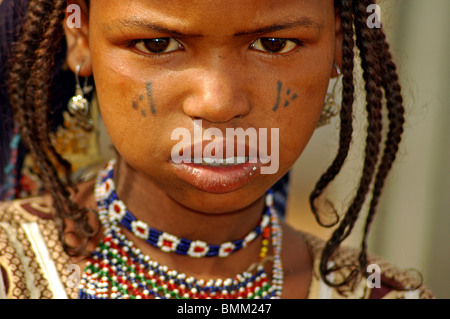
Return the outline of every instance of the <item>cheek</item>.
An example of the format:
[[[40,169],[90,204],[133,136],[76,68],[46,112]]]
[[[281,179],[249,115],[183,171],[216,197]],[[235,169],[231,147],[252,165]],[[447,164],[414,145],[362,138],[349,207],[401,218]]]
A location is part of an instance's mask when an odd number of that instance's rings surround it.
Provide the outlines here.
[[[131,161],[139,156],[150,157],[159,152],[152,152],[151,148],[155,151],[159,146],[154,129],[158,129],[159,125],[151,111],[151,107],[146,90],[146,83],[121,72],[119,70],[105,66],[105,64],[97,64],[94,70],[94,75],[96,83],[97,94],[100,110],[105,126],[113,143],[120,154]]]
[[[323,106],[329,82],[329,74],[325,71],[309,77],[307,81],[294,81],[289,83],[296,83],[290,88],[290,92],[286,89],[280,103],[280,110],[272,113],[276,118],[274,125],[280,128],[279,138],[280,138],[279,148],[280,156],[280,162],[287,166],[293,165],[303,151],[315,131]],[[290,101],[289,105],[285,107],[285,101]],[[293,101],[291,97],[298,95]]]

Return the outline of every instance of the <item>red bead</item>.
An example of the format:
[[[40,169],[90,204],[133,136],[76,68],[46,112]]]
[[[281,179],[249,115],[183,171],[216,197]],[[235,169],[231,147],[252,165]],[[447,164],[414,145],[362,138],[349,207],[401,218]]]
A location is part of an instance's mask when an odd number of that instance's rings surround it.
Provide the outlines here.
[[[172,248],[173,246],[173,242],[169,240],[165,240],[167,239],[163,240],[163,241],[162,245],[166,247]]]
[[[194,252],[199,253],[203,252],[205,249],[206,248],[197,246],[194,248]]]

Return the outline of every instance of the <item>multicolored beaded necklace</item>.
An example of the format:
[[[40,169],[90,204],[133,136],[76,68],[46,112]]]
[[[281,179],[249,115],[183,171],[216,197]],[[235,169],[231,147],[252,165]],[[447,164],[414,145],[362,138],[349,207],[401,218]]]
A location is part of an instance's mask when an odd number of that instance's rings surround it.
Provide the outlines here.
[[[261,261],[256,267],[256,271],[249,270],[237,275],[232,278],[207,280],[197,279],[178,272],[158,263],[145,255],[129,241],[121,231],[118,220],[111,217],[109,195],[105,181],[110,177],[115,161],[111,161],[105,170],[99,174],[95,190],[99,211],[99,218],[105,230],[103,238],[87,263],[80,283],[79,294],[79,299],[229,299],[258,299],[281,298],[283,283],[283,272],[281,258],[281,248],[282,232],[277,213],[273,206],[273,199],[270,191],[266,196],[266,204],[269,209],[265,213],[271,222],[262,230],[263,236],[262,246],[260,254]],[[263,266],[267,251],[270,234],[272,239],[273,259],[272,282],[270,283]]]
[[[209,244],[203,241],[198,240],[194,241],[184,238],[179,238],[173,235],[152,228],[142,221],[136,219],[134,215],[128,210],[123,202],[118,197],[115,191],[115,186],[113,178],[113,164],[106,167],[106,178],[103,182],[101,192],[104,193],[100,196],[107,202],[109,217],[117,221],[136,236],[143,239],[148,243],[157,248],[165,252],[174,252],[179,254],[197,258],[204,257],[227,257],[232,253],[244,248],[257,238],[269,224],[270,218],[270,213],[269,208],[265,211],[257,227],[243,238],[234,241],[230,241],[219,245]]]

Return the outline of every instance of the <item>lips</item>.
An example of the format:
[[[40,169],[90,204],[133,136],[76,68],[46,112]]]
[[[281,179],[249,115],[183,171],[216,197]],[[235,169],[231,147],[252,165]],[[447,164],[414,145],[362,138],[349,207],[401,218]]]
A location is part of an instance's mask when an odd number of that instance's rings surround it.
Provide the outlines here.
[[[232,192],[244,186],[260,175],[261,162],[256,155],[256,151],[247,145],[231,144],[234,148],[234,152],[230,152],[226,147],[226,143],[222,144],[227,152],[222,151],[222,157],[214,152],[208,151],[207,146],[211,141],[204,142],[187,146],[193,156],[184,159],[181,163],[176,163],[169,161],[173,168],[175,173],[180,179],[193,186],[205,192],[218,194]],[[206,149],[208,154],[204,154]]]
[[[260,175],[260,168],[262,164],[260,162],[254,163],[246,162],[241,164],[223,165],[207,165],[191,163],[181,163],[179,164],[171,163],[177,176],[184,181],[193,186],[205,192],[220,194],[234,191],[242,187]]]

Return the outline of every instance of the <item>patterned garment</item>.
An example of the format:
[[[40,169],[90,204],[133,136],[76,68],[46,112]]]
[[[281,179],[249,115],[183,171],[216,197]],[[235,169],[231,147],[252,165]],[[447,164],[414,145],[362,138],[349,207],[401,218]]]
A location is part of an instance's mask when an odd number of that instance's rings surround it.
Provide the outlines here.
[[[57,299],[78,298],[77,289],[74,285],[73,274],[74,269],[69,257],[64,251],[58,237],[57,227],[50,215],[51,210],[42,196],[30,199],[18,200],[6,203],[0,203],[0,298],[27,299]],[[366,278],[357,277],[355,281],[338,289],[327,286],[319,276],[320,255],[324,245],[324,241],[308,234],[303,234],[314,261],[312,278],[309,290],[308,299],[351,299],[359,298],[380,299],[391,299],[434,298],[431,292],[426,288],[410,273],[400,270],[379,258],[370,256],[369,263],[378,265],[381,270],[381,287],[369,289]],[[330,262],[336,265],[347,264],[358,256],[358,252],[351,248],[340,248]],[[396,290],[392,287],[415,287],[414,291]],[[329,279],[338,278],[342,273],[336,272]]]

